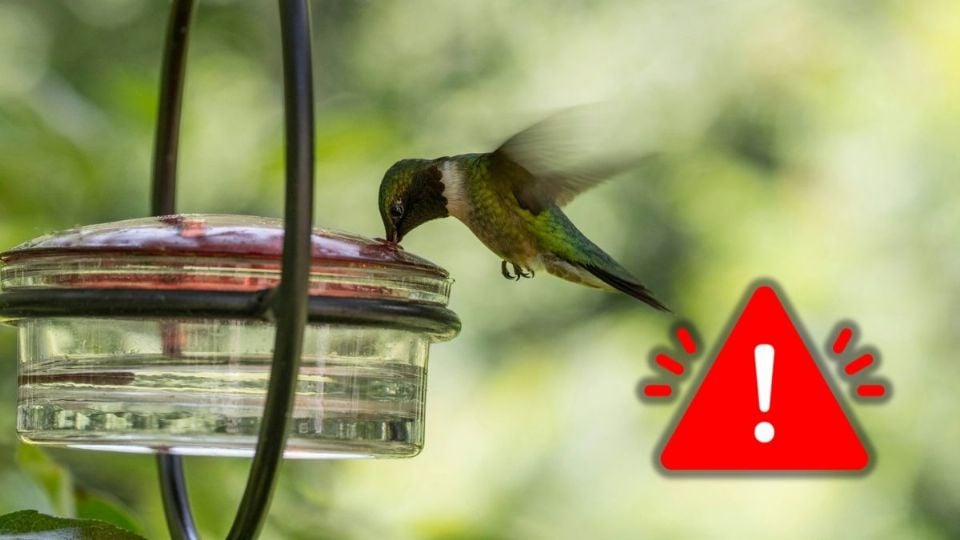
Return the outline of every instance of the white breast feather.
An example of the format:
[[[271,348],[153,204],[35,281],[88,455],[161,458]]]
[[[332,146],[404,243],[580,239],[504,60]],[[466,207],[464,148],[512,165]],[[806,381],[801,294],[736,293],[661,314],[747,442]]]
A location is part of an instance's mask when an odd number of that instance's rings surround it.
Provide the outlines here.
[[[444,190],[443,195],[447,201],[447,211],[453,216],[461,220],[465,220],[468,216],[470,210],[470,206],[464,184],[464,175],[457,163],[453,161],[445,161],[441,168],[442,177],[441,181],[444,185]]]

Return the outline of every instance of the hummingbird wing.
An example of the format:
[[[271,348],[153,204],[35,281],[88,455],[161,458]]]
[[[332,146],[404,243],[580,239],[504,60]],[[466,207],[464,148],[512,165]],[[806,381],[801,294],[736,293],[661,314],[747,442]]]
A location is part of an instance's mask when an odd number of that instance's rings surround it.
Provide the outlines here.
[[[491,154],[493,176],[508,183],[521,206],[537,215],[551,205],[564,206],[581,193],[611,177],[637,165],[644,156],[626,151],[613,152],[596,148],[599,143],[596,137],[589,137],[584,126],[585,108],[577,107],[549,117],[512,136]]]

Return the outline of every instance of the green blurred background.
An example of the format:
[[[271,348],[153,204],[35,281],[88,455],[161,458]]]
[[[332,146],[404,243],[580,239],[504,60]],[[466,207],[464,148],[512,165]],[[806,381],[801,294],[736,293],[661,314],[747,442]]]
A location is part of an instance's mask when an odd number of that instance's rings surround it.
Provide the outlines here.
[[[447,267],[456,279],[451,306],[463,318],[462,336],[432,349],[425,451],[411,461],[285,462],[263,538],[434,539],[561,538],[960,538],[960,338],[960,160],[960,5],[955,0],[903,1],[494,0],[486,1],[313,1],[317,111],[317,215],[319,224],[372,236],[383,235],[374,199],[382,172],[397,159],[489,150],[514,131],[560,107],[598,101],[625,104],[621,120],[657,158],[578,199],[568,208],[573,221],[638,275],[712,344],[748,283],[761,275],[779,279],[816,342],[822,343],[840,318],[853,318],[883,356],[882,373],[895,384],[895,398],[885,405],[853,407],[877,451],[876,469],[866,477],[827,479],[678,479],[662,477],[651,465],[651,455],[676,406],[642,406],[633,394],[638,379],[651,374],[645,355],[666,340],[672,319],[626,298],[582,288],[546,276],[513,284],[500,277],[498,260],[455,220],[434,221],[409,236],[405,248]],[[137,0],[5,1],[0,2],[0,249],[55,229],[146,215],[157,79],[168,2]],[[191,47],[183,125],[179,208],[186,212],[281,214],[283,151],[278,23],[273,2],[201,0]],[[127,509],[139,531],[152,539],[166,536],[151,457],[51,450],[79,488]],[[0,514],[23,508],[59,509],[15,460],[15,331],[0,327]],[[207,539],[225,535],[246,478],[248,460],[190,458],[186,467],[199,525]]]

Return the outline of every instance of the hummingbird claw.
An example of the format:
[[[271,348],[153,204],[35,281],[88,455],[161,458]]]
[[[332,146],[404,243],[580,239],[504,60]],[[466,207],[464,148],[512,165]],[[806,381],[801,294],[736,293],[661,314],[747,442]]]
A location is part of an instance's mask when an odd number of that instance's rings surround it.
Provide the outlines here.
[[[512,280],[514,279],[514,276],[510,274],[510,273],[507,268],[507,261],[503,260],[501,264],[501,272],[504,277],[504,278]]]

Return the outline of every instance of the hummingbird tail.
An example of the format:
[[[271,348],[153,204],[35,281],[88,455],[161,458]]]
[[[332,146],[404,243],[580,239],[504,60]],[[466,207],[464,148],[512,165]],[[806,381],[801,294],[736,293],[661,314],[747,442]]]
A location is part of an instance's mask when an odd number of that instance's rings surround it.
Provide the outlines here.
[[[594,265],[581,263],[576,264],[611,287],[637,299],[659,310],[669,312],[671,310],[653,297],[652,292],[643,285],[628,278],[610,273],[610,272]]]

